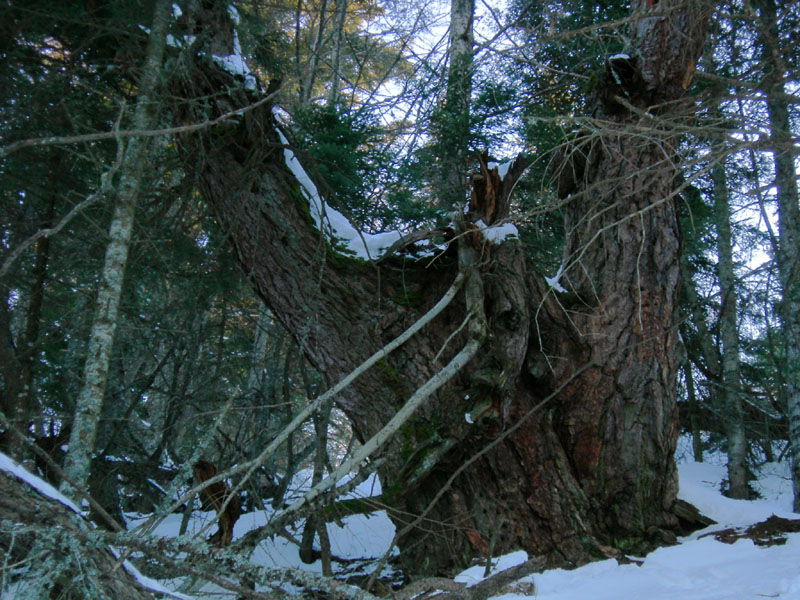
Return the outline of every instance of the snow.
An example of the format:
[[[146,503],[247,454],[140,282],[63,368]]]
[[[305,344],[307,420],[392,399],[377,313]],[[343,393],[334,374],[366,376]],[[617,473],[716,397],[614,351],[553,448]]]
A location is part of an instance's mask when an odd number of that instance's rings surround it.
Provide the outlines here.
[[[364,559],[366,569],[370,564],[369,560],[381,558],[391,547],[395,529],[385,510],[365,515],[350,515],[327,525],[332,556],[349,561]],[[289,568],[322,574],[322,565],[320,560],[310,564],[303,563],[300,558],[298,545],[283,536],[275,536],[261,541],[251,556],[251,561],[257,565],[274,568]],[[233,540],[240,538],[249,531],[266,525],[274,513],[270,507],[262,511],[243,514],[236,522],[233,534]],[[192,536],[200,532],[207,524],[212,524],[202,535],[207,538],[217,529],[213,521],[215,512],[194,512],[187,526],[186,535]],[[363,498],[376,496],[381,493],[380,483],[376,475],[372,475],[341,498]],[[169,514],[153,531],[153,536],[174,538],[180,532],[182,514]],[[297,498],[310,487],[311,471],[301,471],[293,477],[286,500],[290,501]],[[287,529],[296,541],[300,539],[305,521],[300,521]],[[129,528],[134,527],[139,521],[148,519],[150,515],[127,515]],[[338,564],[341,568],[352,566],[345,563],[340,565],[334,558],[333,565],[335,572]]]
[[[764,498],[753,501],[730,500],[719,493],[722,480],[726,477],[724,461],[712,455],[707,463],[681,462],[679,469],[681,489],[679,497],[696,505],[702,512],[719,523],[684,538],[679,545],[659,549],[645,557],[641,566],[635,564],[621,565],[614,560],[601,561],[570,571],[557,569],[523,579],[534,583],[536,600],[623,600],[641,598],[649,600],[714,600],[770,598],[800,599],[800,534],[789,534],[787,544],[759,548],[746,538],[729,545],[704,534],[732,527],[745,527],[765,519],[774,514],[788,518],[800,518],[791,512],[792,495],[788,463],[767,464],[760,469],[756,486]],[[395,530],[384,511],[369,516],[359,515],[350,516],[328,526],[333,554],[346,559],[378,557],[388,549]],[[252,556],[253,561],[266,566],[294,568],[315,572],[321,572],[320,562],[305,566],[299,559],[296,545],[281,536],[272,540],[265,540]],[[237,522],[234,538],[266,522],[269,515],[263,512],[245,515]],[[492,574],[520,564],[529,558],[523,550],[497,558],[493,563]],[[464,571],[455,577],[456,582],[473,585],[484,579],[485,566],[478,565]],[[370,496],[380,493],[377,480],[373,477],[358,486],[351,496]],[[163,533],[176,532],[181,515],[172,515],[172,522],[163,524]],[[510,593],[495,597],[501,600],[527,600],[531,597]],[[298,489],[307,485],[308,473],[298,474],[293,483]],[[301,522],[294,530],[297,539],[303,527]]]
[[[123,565],[124,569],[143,587],[154,592],[166,595],[181,600],[196,600],[193,596],[189,596],[172,590],[168,588],[160,582],[143,574],[132,564],[128,560],[124,560]],[[120,553],[115,548],[109,548],[112,553],[116,558],[120,558]]]
[[[233,53],[227,56],[213,55],[212,57],[215,62],[231,74],[243,77],[245,81],[245,87],[249,90],[255,91],[257,88],[256,79],[251,73],[242,54],[241,47],[237,31],[234,28],[233,37]]]
[[[533,582],[536,600],[620,600],[644,598],[648,600],[713,600],[775,598],[800,600],[800,534],[788,534],[785,545],[759,547],[746,538],[727,545],[706,534],[730,528],[745,528],[774,515],[797,519],[800,515],[792,513],[792,489],[788,462],[769,463],[757,469],[755,486],[763,498],[754,501],[734,500],[722,496],[719,490],[726,473],[724,456],[708,455],[703,463],[679,459],[680,498],[692,503],[704,514],[716,520],[716,524],[681,539],[678,545],[659,549],[640,559],[643,563],[620,565],[614,560],[596,562],[574,570],[552,570],[525,578],[523,582]],[[367,515],[351,515],[328,525],[333,555],[348,560],[363,559],[362,572],[369,572],[374,559],[390,549],[395,530],[386,513],[382,511]],[[300,562],[297,545],[282,535],[262,541],[251,558],[256,564],[321,572],[320,562],[309,565]],[[67,504],[72,504],[52,487],[26,471],[4,455],[0,454],[0,468],[28,482],[45,495]],[[243,515],[235,525],[234,538],[239,538],[248,530],[266,524],[273,513],[270,509]],[[159,582],[145,577],[127,563],[124,567],[147,588],[179,598],[188,598],[167,589],[166,585],[179,585],[181,581]],[[530,558],[524,551],[517,551],[493,560],[492,574],[510,568]],[[352,490],[349,497],[368,497],[380,494],[380,483],[374,475]],[[160,524],[154,534],[175,538],[179,530],[182,515],[173,514]],[[485,566],[477,565],[455,576],[456,582],[474,585],[484,578]],[[310,472],[304,471],[294,476],[289,496],[296,497],[309,487]],[[212,513],[195,513],[189,523],[188,535],[197,532],[214,517]],[[199,591],[204,597],[221,598],[225,595],[210,584]],[[496,597],[501,600],[526,600],[530,598],[519,593],[507,593]],[[304,523],[300,522],[287,529],[293,538],[299,539]],[[352,564],[334,562],[334,570],[352,568]]]
[[[485,239],[494,244],[499,244],[510,238],[517,238],[519,234],[518,230],[513,223],[506,223],[490,226],[486,226],[481,219],[476,224],[481,228],[480,230]]]
[[[26,470],[25,468],[2,452],[0,452],[0,469],[13,475],[23,481],[43,495],[57,501],[78,514],[82,513],[75,503],[60,492],[52,485]]]
[[[39,477],[29,472],[18,463],[0,451],[0,470],[8,472],[24,482],[44,496],[48,497],[62,504],[77,514],[82,515],[76,504],[50,484]],[[171,591],[159,582],[142,574],[128,561],[124,559],[123,566],[144,588],[182,600],[192,600],[194,598]],[[109,551],[116,557],[120,558],[120,553],[112,547],[108,547]],[[86,521],[89,526],[94,527],[90,522]]]
[[[228,4],[227,10],[232,22],[236,25],[239,25],[240,19],[238,11],[233,4]]]
[[[546,283],[553,289],[558,292],[566,292],[567,290],[560,285],[559,280],[563,272],[563,265],[559,267],[559,268],[555,276],[551,277],[545,277]]]
[[[625,59],[629,59],[630,57],[628,54],[624,53],[618,53],[614,55],[613,55],[608,59],[611,60],[615,60],[619,59],[620,60]]]
[[[257,80],[250,71],[242,53],[238,32],[234,26],[233,33],[233,52],[229,55],[212,55],[212,59],[220,66],[230,73],[244,79],[246,89],[253,91],[257,90]],[[189,48],[197,38],[193,35],[184,35],[180,39],[171,34],[166,35],[166,44],[171,47],[182,48]],[[239,14],[236,8],[231,4],[227,8],[231,20],[234,25],[238,25],[240,20]],[[172,4],[172,13],[174,18],[178,18],[183,14],[178,4]],[[139,26],[149,32],[146,28]]]
[[[280,141],[284,146],[284,158],[286,164],[300,185],[301,192],[308,202],[311,214],[317,228],[321,230],[334,245],[343,248],[344,252],[364,260],[375,260],[381,257],[386,250],[403,239],[402,233],[397,230],[381,233],[371,234],[358,231],[342,213],[326,204],[319,193],[317,188],[290,147],[288,140],[280,129],[276,128]],[[517,238],[519,234],[517,227],[512,223],[504,223],[490,227],[478,220],[477,224],[485,238],[493,244],[500,244],[510,238]],[[504,176],[513,161],[509,161],[499,166],[500,178]],[[279,109],[275,108],[274,113],[278,120],[283,119]],[[490,163],[496,167],[498,163]]]
[[[502,163],[492,162],[487,163],[487,168],[490,170],[494,168],[498,168],[498,175],[500,180],[502,181],[508,172],[514,160],[510,160]]]
[[[344,247],[345,252],[364,260],[373,260],[380,257],[390,246],[402,239],[402,234],[398,231],[374,234],[362,233],[357,230],[342,213],[325,204],[312,180],[305,171],[294,153],[289,147],[289,142],[280,130],[276,128],[280,140],[284,147],[284,156],[286,164],[300,184],[302,193],[308,201],[311,214],[317,227],[334,243]]]
[[[171,34],[167,34],[166,39],[166,44],[171,47],[180,48],[188,47],[192,45],[196,39],[196,36],[192,35],[186,35],[182,36],[182,41],[177,38]]]
[[[768,549],[756,547],[751,540],[742,540],[730,545],[718,542],[712,536],[677,546],[662,548],[648,555],[642,565],[619,565],[613,560],[594,563],[573,571],[553,570],[534,577],[537,600],[618,600],[622,598],[646,598],[650,600],[712,600],[756,598],[800,598],[800,577],[797,573],[797,565],[800,558],[800,535],[792,535],[785,546],[774,546]],[[511,600],[512,595],[505,595],[503,600]]]
[[[706,534],[732,527],[746,527],[764,520],[772,515],[797,519],[800,515],[791,512],[791,483],[788,462],[768,464],[760,469],[757,487],[763,498],[755,501],[733,500],[725,497],[719,492],[721,483],[726,476],[725,462],[712,455],[711,462],[698,463],[687,461],[679,464],[680,490],[679,497],[693,504],[704,514],[719,523],[681,539],[679,545],[661,548],[644,557],[642,566],[634,564],[620,565],[614,560],[596,562],[571,571],[553,570],[527,578],[535,583],[537,600],[613,600],[643,598],[650,600],[716,600],[770,598],[800,599],[800,534],[787,534],[787,544],[760,548],[748,539],[739,540],[733,544],[725,544]],[[505,593],[501,600],[521,600],[528,597]]]
[[[385,510],[365,515],[351,515],[327,524],[332,556],[350,561],[360,559],[375,559],[381,557],[390,549],[396,531]],[[254,563],[264,566],[293,568],[318,573],[322,573],[322,564],[319,560],[311,564],[305,564],[300,560],[297,545],[282,537],[275,536],[275,538],[264,540],[250,558]],[[247,514],[240,518],[234,529],[234,540],[243,535],[251,529],[266,524],[271,514],[264,512]],[[376,475],[372,475],[347,494],[343,495],[341,499],[374,497],[381,493],[380,483]],[[310,487],[311,473],[306,470],[295,475],[292,484],[294,495],[298,496]],[[295,538],[299,539],[305,522],[301,522],[295,525]],[[334,570],[337,563],[334,559]]]
[[[528,560],[527,552],[519,550],[502,556],[492,561],[492,567],[490,571],[490,576],[521,564]],[[477,565],[463,571],[454,578],[455,583],[464,583],[469,587],[481,582],[485,579],[485,565]]]

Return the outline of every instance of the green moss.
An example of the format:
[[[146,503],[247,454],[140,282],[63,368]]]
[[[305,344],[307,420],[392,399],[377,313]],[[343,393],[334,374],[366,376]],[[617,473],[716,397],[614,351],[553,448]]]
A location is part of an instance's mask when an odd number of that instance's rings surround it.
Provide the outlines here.
[[[322,507],[320,511],[326,522],[344,518],[346,516],[358,514],[367,514],[385,509],[385,505],[389,502],[385,492],[378,496],[367,498],[356,498],[341,500],[329,505]]]
[[[410,395],[406,386],[402,380],[398,371],[388,363],[385,358],[380,360],[376,363],[376,367],[380,373],[382,382],[394,395],[396,406],[402,406]]]
[[[591,94],[598,86],[599,82],[599,78],[596,72],[590,73],[590,75],[584,87],[584,92],[587,96]]]
[[[394,295],[393,300],[399,305],[411,308],[415,308],[421,305],[422,299],[420,292],[410,290],[406,288],[403,288]]]
[[[430,443],[438,439],[436,428],[431,423],[418,419],[412,418],[403,425],[398,432],[399,437],[401,441],[401,455],[404,460],[409,461],[414,456],[415,462],[419,462],[424,458],[423,455]]]
[[[339,272],[346,273],[360,273],[369,263],[351,254],[351,252],[340,244],[337,243],[333,245],[329,244],[331,251],[327,258],[328,262],[333,269]]]
[[[360,270],[364,268],[367,263],[363,260],[355,257],[354,253],[346,247],[344,243],[339,240],[331,240],[326,237],[325,242],[330,250],[326,259],[332,268],[339,271],[356,269]],[[300,184],[295,180],[291,180],[289,184],[290,195],[296,204],[306,224],[317,230],[316,222],[311,213],[311,209],[308,200],[302,192]]]
[[[641,555],[646,554],[650,546],[646,540],[640,536],[629,536],[631,537],[615,538],[612,541],[612,546],[627,555]]]

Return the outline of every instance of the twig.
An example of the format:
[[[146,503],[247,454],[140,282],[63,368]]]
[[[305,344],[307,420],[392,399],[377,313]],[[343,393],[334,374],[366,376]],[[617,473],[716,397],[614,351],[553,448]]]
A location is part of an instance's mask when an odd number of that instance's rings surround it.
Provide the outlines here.
[[[277,95],[280,90],[275,90],[259,100],[247,106],[229,111],[214,119],[193,124],[167,128],[146,130],[136,129],[121,131],[115,131],[69,136],[54,136],[22,140],[0,147],[0,159],[20,149],[28,147],[39,147],[49,145],[60,145],[99,141],[115,138],[140,137],[152,137],[195,132],[221,123],[235,116],[239,116],[257,108],[270,100]]]

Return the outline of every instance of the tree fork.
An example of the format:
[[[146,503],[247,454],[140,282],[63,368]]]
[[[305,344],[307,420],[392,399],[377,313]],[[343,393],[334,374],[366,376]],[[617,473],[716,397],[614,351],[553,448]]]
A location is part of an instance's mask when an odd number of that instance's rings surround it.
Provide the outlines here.
[[[438,318],[342,391],[336,400],[363,441],[371,438],[389,423],[414,389],[418,390],[461,351],[474,347],[474,357],[423,402],[379,452],[385,490],[412,460],[430,461],[423,478],[395,497],[399,527],[404,513],[427,514],[424,529],[414,529],[401,542],[401,559],[410,575],[443,574],[488,550],[489,539],[502,521],[495,552],[519,547],[560,564],[576,564],[618,552],[642,552],[674,538],[677,519],[671,511],[678,488],[673,454],[677,433],[675,383],[679,363],[676,348],[676,293],[679,281],[677,223],[673,202],[675,145],[666,131],[654,132],[651,140],[622,135],[627,125],[654,118],[667,122],[683,107],[680,102],[705,35],[707,4],[674,2],[634,2],[637,87],[627,100],[638,112],[615,106],[605,120],[619,131],[603,133],[604,149],[585,165],[567,207],[566,279],[579,301],[564,311],[516,241],[487,246],[476,233],[463,236],[476,244],[467,253],[447,251],[428,267],[393,256],[375,265],[338,255],[312,224],[297,183],[285,165],[272,110],[263,104],[220,132],[203,131],[180,138],[184,169],[197,177],[202,195],[228,233],[239,263],[260,296],[300,342],[306,355],[330,383],[344,378],[367,356],[393,339],[441,298],[449,281],[467,265],[479,276],[460,302],[453,302]],[[198,56],[195,66],[172,90],[186,100],[177,112],[184,123],[208,118],[193,109],[193,97],[219,101],[218,113],[252,102],[232,78]],[[463,471],[458,470],[479,449],[499,436],[555,390],[561,390],[547,408],[523,423]],[[474,332],[456,329],[481,301],[484,305],[486,340],[476,345]],[[463,417],[467,413],[481,415],[473,424]]]

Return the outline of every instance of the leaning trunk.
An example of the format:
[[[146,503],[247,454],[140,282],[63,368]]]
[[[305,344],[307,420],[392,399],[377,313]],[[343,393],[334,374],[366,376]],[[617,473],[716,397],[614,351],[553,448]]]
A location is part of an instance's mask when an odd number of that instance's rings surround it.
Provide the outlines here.
[[[401,559],[411,574],[444,573],[476,556],[518,548],[550,557],[553,563],[577,563],[616,552],[610,546],[637,553],[672,539],[676,518],[670,513],[678,487],[673,455],[676,439],[676,291],[679,279],[678,234],[674,203],[675,139],[662,129],[646,137],[627,134],[652,124],[646,110],[664,101],[659,123],[670,122],[704,37],[705,11],[661,1],[666,17],[642,5],[634,36],[642,56],[617,66],[630,72],[627,90],[616,88],[618,79],[608,72],[596,102],[608,129],[565,152],[564,172],[573,173],[566,221],[568,237],[562,295],[545,285],[516,240],[493,245],[472,234],[463,241],[461,262],[454,247],[434,259],[416,263],[406,257],[388,257],[374,265],[340,254],[316,228],[296,177],[289,171],[271,108],[264,103],[227,124],[227,129],[184,136],[180,143],[185,170],[197,174],[201,192],[230,238],[242,268],[261,297],[296,338],[315,367],[333,383],[413,323],[441,297],[464,265],[464,252],[481,252],[482,298],[475,299],[475,289],[460,296],[430,324],[336,398],[362,440],[371,437],[387,423],[413,392],[445,366],[469,342],[469,327],[462,326],[477,299],[484,305],[488,333],[476,358],[424,403],[382,452],[383,497],[400,531]],[[188,98],[214,98],[232,82],[228,75],[198,61],[194,77],[175,82],[173,93]],[[507,192],[485,202],[490,189],[477,187],[474,194],[485,224],[507,213]],[[218,109],[249,104],[245,91],[231,91]],[[189,122],[206,118],[186,101],[181,118]],[[485,166],[476,186],[499,181]]]

